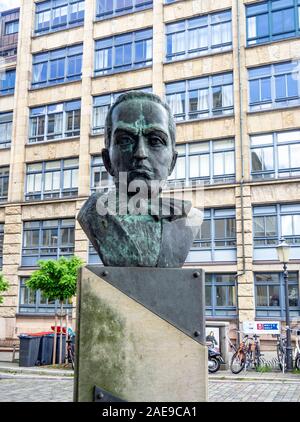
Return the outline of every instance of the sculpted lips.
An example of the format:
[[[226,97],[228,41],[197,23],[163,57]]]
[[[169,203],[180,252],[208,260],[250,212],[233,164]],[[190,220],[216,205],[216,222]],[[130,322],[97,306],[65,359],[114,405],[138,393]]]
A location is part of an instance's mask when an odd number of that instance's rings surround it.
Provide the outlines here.
[[[146,166],[142,166],[137,166],[129,170],[130,175],[131,174],[134,174],[145,175],[149,177],[154,174],[152,170]]]

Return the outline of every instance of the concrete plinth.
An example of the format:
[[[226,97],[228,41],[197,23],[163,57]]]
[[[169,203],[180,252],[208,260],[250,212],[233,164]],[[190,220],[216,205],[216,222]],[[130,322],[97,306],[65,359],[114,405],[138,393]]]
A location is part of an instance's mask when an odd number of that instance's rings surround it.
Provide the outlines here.
[[[137,301],[132,290],[129,294],[114,286],[107,279],[107,273],[110,273],[110,267],[102,267],[103,276],[97,275],[87,268],[83,268],[78,281],[77,324],[77,359],[75,371],[75,380],[74,401],[93,401],[93,391],[96,386],[123,400],[134,402],[140,401],[147,402],[192,402],[207,401],[207,349],[197,338],[193,338],[185,328],[178,327],[169,320],[167,311],[165,318],[160,311],[156,313]],[[191,323],[191,331],[195,330],[193,324],[197,323],[199,329],[198,336],[202,339],[203,324],[204,319],[199,318],[204,312],[202,296],[204,291],[203,277],[192,279],[194,270],[170,269],[143,269],[132,269],[133,288],[139,293],[150,274],[156,277],[165,275],[164,279],[171,277],[177,272],[181,272],[179,278],[187,275],[189,279],[183,286],[181,296],[187,295],[183,300],[188,298],[188,288],[190,282],[193,297],[198,289],[201,297],[199,304],[201,311]],[[124,269],[114,269],[112,277],[124,276]],[[160,294],[159,283],[151,306],[156,307],[156,299]],[[195,298],[191,297],[191,308],[195,302]],[[180,305],[174,303],[174,307]]]

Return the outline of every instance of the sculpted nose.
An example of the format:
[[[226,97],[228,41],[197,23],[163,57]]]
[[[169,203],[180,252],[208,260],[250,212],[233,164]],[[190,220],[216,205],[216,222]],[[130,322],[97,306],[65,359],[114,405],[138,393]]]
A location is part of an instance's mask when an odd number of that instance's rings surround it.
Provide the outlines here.
[[[135,158],[140,159],[140,160],[145,159],[148,157],[147,148],[146,144],[145,139],[143,136],[139,136],[139,137],[136,150],[134,156]]]

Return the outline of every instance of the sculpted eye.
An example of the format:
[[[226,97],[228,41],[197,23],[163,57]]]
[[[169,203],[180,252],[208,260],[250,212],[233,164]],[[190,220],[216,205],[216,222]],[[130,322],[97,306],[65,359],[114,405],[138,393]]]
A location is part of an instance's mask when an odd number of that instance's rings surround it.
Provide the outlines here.
[[[127,146],[133,143],[134,142],[133,140],[130,136],[124,135],[122,136],[118,139],[118,141],[119,145],[123,146]]]
[[[164,140],[160,137],[158,136],[152,136],[149,138],[149,142],[151,146],[160,146],[165,144]]]

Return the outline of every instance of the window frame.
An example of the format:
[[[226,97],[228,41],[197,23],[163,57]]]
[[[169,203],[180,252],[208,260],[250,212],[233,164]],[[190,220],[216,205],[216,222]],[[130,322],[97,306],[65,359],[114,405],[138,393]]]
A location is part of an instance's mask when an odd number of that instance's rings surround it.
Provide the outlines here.
[[[79,161],[79,157],[69,157],[71,158],[46,161],[31,163],[27,163],[26,168],[25,188],[24,191],[25,201],[43,200],[47,200],[57,198],[65,198],[74,197],[78,196],[78,181]],[[59,179],[60,177],[59,186],[60,186],[58,190],[53,190],[49,191],[45,189],[45,183],[46,175],[59,172]],[[31,176],[35,176],[37,175],[41,175],[41,190],[39,191],[28,192],[29,178]],[[64,188],[65,174],[66,171],[71,171],[71,180],[77,177],[77,187],[71,188]],[[30,170],[29,167],[34,164],[41,164],[42,166],[41,170]],[[48,169],[47,164],[55,162],[59,162],[59,168],[52,168]],[[74,160],[77,159],[77,165],[75,164],[68,166],[66,162],[70,160]]]
[[[174,95],[181,95],[181,104],[184,100],[184,108],[182,112],[173,114],[176,123],[181,122],[186,122],[217,117],[225,117],[234,115],[234,89],[233,72],[224,72],[226,73],[214,74],[202,77],[176,81],[176,82],[165,83],[165,91],[166,101],[169,105],[173,113],[172,107],[170,104],[169,98]],[[221,89],[231,85],[232,105],[223,107],[214,107],[214,89],[221,88]],[[207,90],[208,92],[207,96],[208,108],[194,111],[190,110],[190,99],[192,99],[191,93],[197,91],[198,93],[202,90]],[[228,81],[222,84],[214,84],[214,82],[221,78],[228,78]],[[198,88],[191,89],[192,84],[199,84]],[[174,91],[172,90],[172,86],[177,86],[181,88]],[[207,84],[204,84],[205,80],[207,80]],[[229,82],[230,77],[232,82]],[[203,86],[202,85],[203,80]]]
[[[300,36],[300,0],[294,0],[294,4],[290,6],[286,7],[282,6],[272,11],[272,1],[268,1],[252,4],[245,5],[246,9],[245,11],[246,19],[246,39],[247,47],[251,47],[285,39],[296,38]],[[273,12],[278,13],[278,12],[293,9],[294,11],[294,31],[287,31],[276,33],[273,32],[272,16]],[[268,32],[267,36],[262,36],[250,37],[249,34],[249,24],[248,26],[249,19],[257,17],[257,16],[266,15],[267,20]],[[259,12],[255,14],[251,14],[251,10],[265,5],[267,10]],[[288,34],[285,37],[284,34]],[[282,16],[283,20],[285,18]]]
[[[1,138],[0,141],[0,149],[4,149],[9,148],[11,147],[12,137],[13,116],[13,111],[9,112],[6,112],[0,113],[0,125],[2,128],[2,125],[5,126],[5,130],[6,138],[4,142]],[[6,135],[10,134],[10,136],[9,137]],[[0,129],[0,135],[2,131]]]
[[[275,248],[279,243],[281,238],[284,237],[287,242],[290,243],[291,247],[295,247],[300,246],[300,233],[298,234],[287,235],[282,233],[282,217],[287,216],[300,216],[300,203],[294,203],[292,204],[280,204],[253,206],[253,226],[252,230],[253,236],[253,246],[255,249],[266,248]],[[264,218],[264,222],[269,217],[275,217],[276,234],[273,236],[267,236],[266,234],[263,236],[255,236],[255,218]],[[265,242],[263,243],[255,243],[257,242]],[[268,243],[269,240],[273,243]]]
[[[137,12],[153,8],[153,0],[145,0],[139,6],[137,3],[138,0],[131,0],[132,2],[132,6],[128,6],[120,9],[117,8],[117,4],[116,1],[118,0],[108,0],[114,2],[110,11],[100,13],[99,8],[99,0],[97,0],[96,3],[96,20],[99,21],[113,18],[117,16],[120,16],[133,13],[137,13]]]
[[[191,18],[184,19],[165,24],[166,40],[166,53],[165,57],[168,64],[179,59],[186,59],[196,57],[202,55],[206,55],[217,52],[227,52],[232,50],[232,14],[231,9],[224,10],[203,15],[196,15]],[[229,42],[219,44],[215,46],[213,44],[213,39],[212,28],[218,24],[213,22],[213,17],[217,15],[224,15],[230,13],[230,18],[218,23],[220,25],[231,22],[230,29],[231,41]],[[189,35],[191,30],[199,29],[204,27],[207,28],[207,41],[208,39],[207,47],[193,49],[189,50]],[[185,50],[181,52],[170,54],[168,52],[169,39],[172,39],[172,35],[180,33],[184,34],[184,40]],[[189,27],[189,24],[194,20],[198,18],[204,18],[207,17],[207,24],[202,26]],[[175,24],[183,24],[184,29],[168,32],[170,27]]]
[[[81,80],[82,74],[83,43],[78,43],[80,44],[71,45],[67,47],[53,50],[49,50],[45,52],[33,54],[32,69],[32,76],[31,89],[39,89],[45,87]],[[63,62],[63,76],[52,77],[51,72],[55,63],[58,64],[58,61]],[[74,58],[80,60],[80,64],[81,72],[69,73],[69,68],[70,64]],[[42,74],[45,69],[45,78],[34,82],[36,67],[41,66],[42,70],[36,72]],[[59,72],[62,69],[56,68]]]
[[[235,159],[235,138],[228,138],[222,139],[205,140],[197,142],[190,142],[182,144],[176,145],[181,147],[185,146],[185,152],[180,152],[177,158],[184,158],[185,164],[185,178],[170,178],[176,171],[176,164],[172,174],[168,180],[168,185],[171,186],[175,185],[179,182],[183,183],[187,186],[193,185],[193,182],[198,181],[203,181],[204,184],[214,185],[216,184],[235,183],[236,170]],[[221,175],[214,175],[214,162],[215,154],[224,153],[229,153],[233,153],[234,173],[230,173]],[[191,167],[190,160],[191,157],[198,157],[208,155],[209,165],[209,176],[195,176],[191,177],[190,174]],[[233,141],[233,146],[231,147],[215,150],[214,149],[214,145],[220,141]],[[208,144],[208,150],[204,152],[196,152],[190,151],[190,147],[203,144]]]
[[[13,95],[14,93],[15,87],[16,69],[7,69],[5,70],[4,70],[3,74],[5,74],[5,78],[6,79],[2,78],[1,79],[0,96],[9,95]],[[8,80],[7,76],[9,77],[9,81],[13,83],[10,84],[6,87],[5,88],[3,87],[4,83],[7,84]]]
[[[288,61],[259,66],[248,68],[248,93],[249,112],[257,112],[276,109],[277,108],[294,107],[300,105],[300,86],[299,81],[297,84],[298,94],[284,97],[277,97],[276,88],[276,78],[283,77],[285,78],[285,90],[288,91],[288,76],[297,81],[300,79],[300,60]],[[261,98],[262,92],[262,80],[269,80],[270,98],[264,100]],[[252,101],[251,98],[252,93],[251,88],[251,84],[257,80],[259,88],[258,91],[260,99],[257,101]],[[294,69],[277,72],[275,69],[285,65],[295,65]],[[251,76],[251,72],[257,71],[266,67],[266,72],[264,75]],[[297,74],[298,72],[298,76],[293,76]],[[268,74],[267,72],[268,67]]]
[[[231,319],[237,316],[237,292],[236,273],[206,273],[205,276],[205,298],[207,295],[207,289],[210,288],[210,304],[205,303],[205,308],[206,318],[225,318]],[[226,289],[226,305],[217,305],[217,287],[222,287]],[[230,281],[226,281],[218,282],[217,280],[218,276],[226,276],[231,277],[234,279]],[[229,300],[230,294],[229,292],[231,288],[233,288],[233,292],[232,296],[234,297],[235,305],[229,305]],[[210,279],[210,281],[207,280]]]
[[[8,166],[1,166],[0,169],[0,202],[6,202],[8,199],[9,178],[10,172],[10,167]]]
[[[29,121],[28,144],[40,143],[41,142],[57,141],[63,139],[67,139],[81,136],[80,135],[81,125],[81,99],[73,99],[75,100],[58,103],[49,104],[30,108]],[[57,114],[62,114],[61,124],[62,132],[55,134],[55,132],[48,132],[49,126],[49,116],[59,115]],[[76,111],[79,112],[79,128],[72,130],[67,130],[67,119],[68,113]],[[38,134],[40,120],[43,121],[44,130],[43,134]],[[36,135],[34,136],[31,134],[35,120],[37,122],[36,127]],[[61,105],[62,111],[52,111],[53,107],[59,108]],[[69,107],[72,107],[72,103],[74,104],[73,108],[78,104],[77,108],[69,109]],[[43,111],[38,114],[38,109],[43,109]],[[74,128],[74,121],[73,126]]]
[[[18,313],[23,315],[40,314],[52,315],[56,314],[59,309],[61,305],[59,300],[54,301],[54,303],[49,303],[47,298],[46,303],[42,303],[42,292],[39,290],[35,291],[31,291],[25,284],[29,277],[20,277],[19,286],[19,294]],[[23,295],[22,290],[28,291],[24,294],[27,296],[33,294],[35,299],[33,304],[20,303]],[[72,310],[73,306],[69,301],[64,301],[63,308],[68,311]]]
[[[64,245],[62,241],[63,232],[64,228],[68,230],[68,238],[70,238],[71,230],[73,230],[71,237],[75,238],[75,218],[58,218],[60,219],[39,220],[23,221],[22,251],[22,267],[37,267],[37,260],[53,259],[57,259],[62,256],[69,257],[73,256],[75,248],[75,239],[72,245],[70,244],[72,243]],[[56,233],[57,244],[56,246],[46,245],[43,244],[43,236],[45,232],[50,230],[57,231]],[[35,247],[31,246],[25,246],[26,242],[26,233],[31,233],[31,239],[34,234],[37,235],[38,243]],[[66,249],[66,251],[61,251],[61,249]],[[50,226],[47,225],[50,221]],[[56,227],[54,224],[57,222]],[[51,225],[52,221],[54,225]]]
[[[191,250],[196,251],[210,251],[212,254],[212,261],[215,261],[214,254],[216,250],[236,250],[237,246],[236,219],[236,212],[234,208],[212,208],[204,210],[204,216],[202,225],[196,239],[194,240]],[[230,221],[234,222],[235,236],[226,236],[225,231],[223,237],[216,237],[216,221],[222,221],[226,222]],[[203,222],[209,222],[209,238],[202,238],[201,232],[201,228],[204,229]],[[217,242],[224,242],[224,245],[217,245]]]
[[[282,272],[260,272],[256,271],[258,272],[254,272],[254,290],[255,306],[256,318],[265,318],[285,320],[285,283],[284,278]],[[270,305],[270,295],[268,294],[268,305],[258,305],[258,291],[257,287],[261,286],[267,287],[267,293],[271,285],[272,287],[279,286],[279,298],[278,296],[279,304],[277,305]],[[293,306],[289,305],[289,311],[291,316],[299,318],[300,314],[300,306],[299,283],[299,271],[290,271],[289,274],[293,274],[297,280],[290,280],[289,278],[288,285],[290,287],[296,287],[298,292],[298,306]],[[278,275],[278,282],[273,282],[268,280],[264,281],[257,281],[257,275]]]
[[[298,144],[300,149],[300,130],[288,130],[290,131],[271,132],[260,134],[256,134],[250,135],[251,170],[251,174],[252,180],[279,179],[285,178],[300,177],[300,162],[298,167],[291,167],[291,152],[289,147],[288,154],[288,158],[290,166],[285,168],[280,168],[279,157],[279,148],[285,146],[290,147]],[[253,158],[252,154],[254,150],[264,150],[267,149],[272,149],[273,163],[273,170],[253,170]],[[261,136],[272,136],[272,143],[252,144],[252,139]],[[279,136],[292,133],[299,133],[299,141],[294,140],[292,141],[287,140],[285,141],[278,141]]]
[[[102,38],[95,40],[94,76],[96,77],[131,70],[143,68],[152,66],[153,60],[153,29],[148,27],[137,31],[127,32],[123,34]],[[144,60],[137,60],[136,48],[138,43],[142,42],[147,44],[149,40],[151,44],[150,50],[151,52],[151,58],[148,60],[146,56]],[[121,55],[116,53],[117,49],[123,48],[123,54],[125,46],[130,46],[130,51],[131,61],[127,63],[118,64],[115,59]],[[107,56],[110,57],[111,64],[97,69],[97,63],[99,61],[98,54],[102,51],[107,51],[108,52]],[[124,38],[124,42],[119,41],[123,36]],[[127,36],[128,40],[125,40]]]
[[[5,35],[11,35],[15,34],[19,32],[19,19],[14,19],[16,20],[13,20],[5,22],[4,36]],[[10,27],[12,24],[13,32],[7,32],[7,28],[11,28]],[[17,28],[15,28],[16,26],[17,24]]]
[[[47,0],[42,2],[36,3],[35,10],[34,35],[38,36],[41,35],[79,26],[84,25],[85,7],[85,0],[65,0],[63,4],[57,5],[54,4],[53,0]],[[55,11],[63,7],[67,7],[66,19],[66,23],[54,24],[55,15]],[[71,19],[73,5],[83,4],[83,12],[83,17],[76,19]],[[38,16],[47,13],[50,13],[49,25],[44,27],[45,28],[38,29]],[[49,2],[49,6],[42,9],[41,8]],[[42,10],[38,11],[39,7],[40,9]]]

